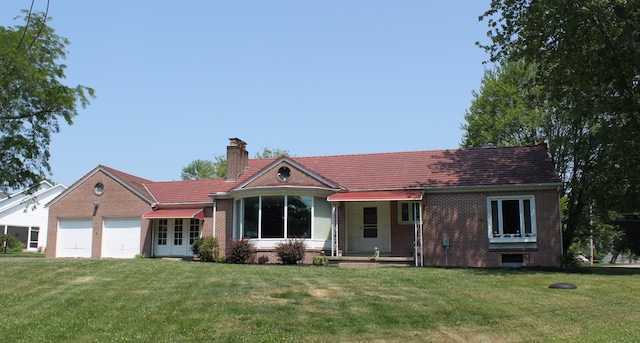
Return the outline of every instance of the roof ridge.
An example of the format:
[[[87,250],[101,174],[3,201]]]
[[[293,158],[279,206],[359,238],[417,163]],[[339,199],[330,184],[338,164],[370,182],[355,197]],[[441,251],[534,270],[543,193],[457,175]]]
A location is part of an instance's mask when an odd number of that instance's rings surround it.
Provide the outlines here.
[[[360,153],[341,154],[327,155],[320,155],[302,156],[288,157],[293,160],[299,159],[316,158],[346,157],[357,156],[389,155],[401,154],[422,153],[440,153],[450,151],[466,151],[486,149],[502,149],[533,148],[541,146],[544,146],[544,144],[534,144],[530,145],[505,146],[483,147],[459,148],[428,149],[422,150],[394,151],[382,152]],[[258,160],[256,159],[250,159],[253,160]]]

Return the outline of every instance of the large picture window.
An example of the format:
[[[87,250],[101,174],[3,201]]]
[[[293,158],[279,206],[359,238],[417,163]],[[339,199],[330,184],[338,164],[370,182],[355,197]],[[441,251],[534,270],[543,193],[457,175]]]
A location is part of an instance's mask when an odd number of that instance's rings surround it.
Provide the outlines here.
[[[488,212],[489,216],[488,220],[490,237],[495,239],[508,238],[522,238],[520,239],[532,238],[536,236],[534,201],[533,196],[523,196],[521,197],[492,197],[488,198]]]
[[[241,223],[242,237],[247,238],[311,238],[311,230],[313,199],[311,196],[261,196],[242,199],[242,208]]]

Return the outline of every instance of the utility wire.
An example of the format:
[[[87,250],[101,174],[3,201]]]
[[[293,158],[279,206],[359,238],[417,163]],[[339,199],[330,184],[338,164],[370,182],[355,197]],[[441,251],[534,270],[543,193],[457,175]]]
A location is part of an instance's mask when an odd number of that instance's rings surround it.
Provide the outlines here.
[[[26,35],[30,22],[32,11],[34,4],[35,0],[32,0],[31,6],[28,13],[27,20],[26,24],[24,28],[23,34],[18,44],[16,49],[19,49]]]
[[[36,40],[40,35],[45,25],[47,20],[50,2],[50,0],[47,0],[47,5],[46,9],[40,28],[38,32],[35,36],[33,40],[30,45],[29,50],[32,47]]]

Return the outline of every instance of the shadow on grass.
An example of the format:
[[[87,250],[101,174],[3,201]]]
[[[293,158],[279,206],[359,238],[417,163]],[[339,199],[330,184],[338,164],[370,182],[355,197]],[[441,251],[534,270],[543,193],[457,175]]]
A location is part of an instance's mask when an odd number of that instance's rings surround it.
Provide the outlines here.
[[[578,274],[601,275],[623,276],[626,275],[640,275],[640,266],[607,265],[602,265],[598,266],[582,266],[570,268],[537,268],[533,267],[517,268],[483,268],[473,269],[474,273],[481,275],[495,275],[514,274],[547,273]]]

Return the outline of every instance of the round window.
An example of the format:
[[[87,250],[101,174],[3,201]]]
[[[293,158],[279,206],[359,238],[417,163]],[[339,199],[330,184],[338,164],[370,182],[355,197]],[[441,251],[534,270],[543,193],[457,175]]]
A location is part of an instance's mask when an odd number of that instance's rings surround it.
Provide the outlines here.
[[[104,187],[102,183],[97,183],[94,187],[94,193],[99,196],[103,194],[104,190]]]
[[[291,170],[287,167],[280,167],[278,171],[278,179],[283,182],[285,182],[289,180],[291,176]]]

